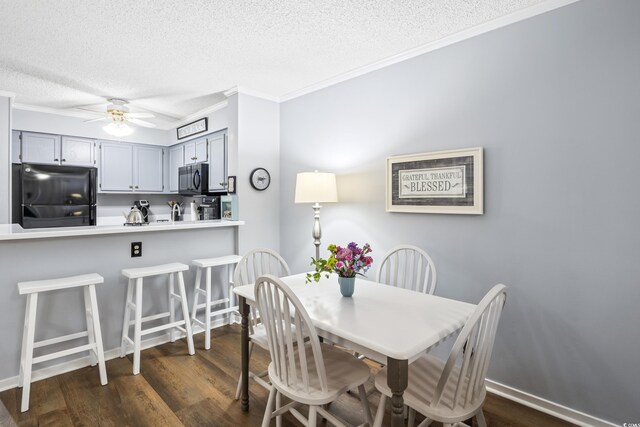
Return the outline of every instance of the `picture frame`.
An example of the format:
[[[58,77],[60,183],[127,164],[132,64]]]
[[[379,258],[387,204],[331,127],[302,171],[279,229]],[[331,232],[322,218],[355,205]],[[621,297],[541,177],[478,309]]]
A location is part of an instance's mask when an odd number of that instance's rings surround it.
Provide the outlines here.
[[[419,213],[462,214],[480,215],[484,213],[483,198],[483,147],[451,150],[388,157],[386,161],[386,212]]]
[[[236,192],[236,176],[228,176],[228,183],[227,190],[229,194],[235,194]]]
[[[203,118],[195,121],[177,128],[176,130],[177,134],[177,139],[179,140],[195,135],[202,133],[207,132],[208,128],[208,117]]]

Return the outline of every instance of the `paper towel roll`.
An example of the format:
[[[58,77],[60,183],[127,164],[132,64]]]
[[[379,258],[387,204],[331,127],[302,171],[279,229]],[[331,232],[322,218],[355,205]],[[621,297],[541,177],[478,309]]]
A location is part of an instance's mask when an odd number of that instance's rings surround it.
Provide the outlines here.
[[[196,202],[192,202],[190,203],[191,217],[191,221],[198,221],[199,219],[199,217],[197,209],[198,209],[198,205]]]

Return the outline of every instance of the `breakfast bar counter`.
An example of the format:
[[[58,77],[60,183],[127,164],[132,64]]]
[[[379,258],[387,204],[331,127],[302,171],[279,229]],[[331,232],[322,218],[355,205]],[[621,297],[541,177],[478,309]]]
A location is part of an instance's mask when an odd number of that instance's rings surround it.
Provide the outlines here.
[[[42,280],[94,273],[104,276],[104,282],[96,286],[100,320],[106,359],[118,357],[121,340],[127,284],[127,278],[122,275],[122,269],[139,268],[171,263],[183,263],[191,267],[183,273],[188,301],[192,303],[196,270],[192,260],[239,254],[239,236],[245,221],[212,220],[208,221],[193,221],[159,222],[139,226],[109,225],[37,229],[26,229],[10,224],[0,225],[0,269],[3,273],[0,283],[0,312],[2,316],[0,327],[3,344],[0,348],[0,389],[10,388],[17,385],[26,299],[18,293],[17,282]],[[47,312],[37,320],[38,340],[59,336],[61,331],[74,331],[85,317],[81,292],[54,291],[42,297],[41,308]],[[150,312],[168,311],[167,291],[148,292],[143,305],[144,317]],[[213,268],[212,273],[212,299],[227,297],[228,272],[226,268]],[[145,287],[149,289],[165,289],[163,275],[145,280]],[[150,335],[142,347],[155,345],[166,340],[165,336]],[[41,364],[46,368],[52,361]],[[225,318],[213,320],[224,322]]]
[[[176,230],[198,229],[228,227],[243,225],[245,221],[211,220],[203,221],[186,221],[164,222],[156,222],[140,225],[106,225],[88,226],[26,229],[17,224],[0,224],[0,241],[9,240],[38,239],[77,236],[85,236],[126,233],[134,233],[157,232]]]

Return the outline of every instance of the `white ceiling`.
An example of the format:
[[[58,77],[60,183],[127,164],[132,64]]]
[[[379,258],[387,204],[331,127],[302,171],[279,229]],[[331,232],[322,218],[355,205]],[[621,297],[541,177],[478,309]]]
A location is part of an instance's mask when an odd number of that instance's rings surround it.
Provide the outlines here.
[[[116,97],[131,100],[133,112],[150,110],[159,117],[149,120],[165,128],[225,99],[224,92],[237,85],[278,101],[311,90],[322,82],[330,82],[407,52],[414,52],[453,35],[512,17],[519,19],[571,2],[560,0],[399,0],[394,1],[340,0],[148,0],[127,1],[69,0],[55,2],[31,0],[0,0],[0,90],[15,92],[17,104],[67,110],[80,106],[102,110],[107,98]]]

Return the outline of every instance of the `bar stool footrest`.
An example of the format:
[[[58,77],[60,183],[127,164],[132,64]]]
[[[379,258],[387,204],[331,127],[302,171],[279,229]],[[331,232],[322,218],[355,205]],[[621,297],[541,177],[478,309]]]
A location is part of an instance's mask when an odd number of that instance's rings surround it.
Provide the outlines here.
[[[84,331],[80,332],[50,339],[34,342],[33,349],[64,342],[77,339],[87,337],[89,332]]]
[[[86,351],[95,350],[96,344],[91,343],[82,346],[76,347],[70,349],[64,350],[41,356],[33,358],[32,364],[36,364],[50,360],[59,358]]]

